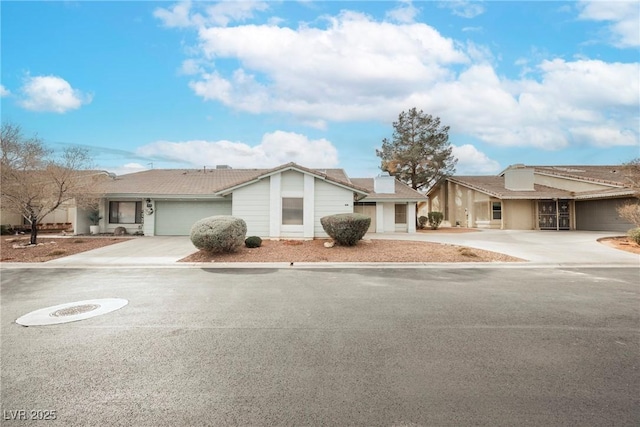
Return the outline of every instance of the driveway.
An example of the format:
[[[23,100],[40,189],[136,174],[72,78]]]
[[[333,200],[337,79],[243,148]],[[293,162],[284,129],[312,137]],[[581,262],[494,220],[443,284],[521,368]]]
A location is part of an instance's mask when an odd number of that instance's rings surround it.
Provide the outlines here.
[[[562,232],[546,231],[484,230],[466,233],[410,233],[369,234],[365,238],[384,240],[406,240],[425,241],[466,246],[507,254],[526,260],[528,265],[534,264],[551,265],[605,265],[640,266],[640,256],[609,247],[598,242],[599,238],[617,236],[621,233],[577,231]],[[42,266],[53,267],[105,266],[176,266],[177,261],[196,251],[188,236],[156,236],[140,238],[47,262]],[[319,263],[318,266],[329,267],[335,264]],[[188,267],[192,264],[181,263],[177,266]],[[240,268],[243,264],[232,264]],[[378,268],[385,265],[377,263]],[[283,266],[277,262],[277,267]],[[476,267],[480,264],[474,263]]]
[[[483,230],[465,233],[445,233],[431,234],[427,233],[405,234],[372,234],[370,238],[381,239],[396,239],[426,241],[441,243],[460,245],[502,253],[524,259],[532,263],[551,264],[611,264],[640,265],[640,256],[612,248],[598,242],[599,238],[621,236],[620,232],[565,231],[492,230]]]

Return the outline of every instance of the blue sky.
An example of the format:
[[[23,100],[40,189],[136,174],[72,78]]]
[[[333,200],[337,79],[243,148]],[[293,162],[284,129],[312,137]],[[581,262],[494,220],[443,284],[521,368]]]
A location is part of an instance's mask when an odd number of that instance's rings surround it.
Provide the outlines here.
[[[449,138],[458,161],[457,174],[494,174],[513,163],[540,164],[617,164],[640,156],[640,2],[604,1],[564,2],[372,1],[90,2],[1,2],[1,119],[20,125],[28,136],[35,133],[56,149],[72,144],[90,148],[96,167],[121,174],[152,168],[198,168],[226,164],[235,168],[272,167],[291,161],[310,167],[343,167],[351,177],[370,177],[379,173],[379,160],[375,154],[401,111],[416,107],[450,125]]]

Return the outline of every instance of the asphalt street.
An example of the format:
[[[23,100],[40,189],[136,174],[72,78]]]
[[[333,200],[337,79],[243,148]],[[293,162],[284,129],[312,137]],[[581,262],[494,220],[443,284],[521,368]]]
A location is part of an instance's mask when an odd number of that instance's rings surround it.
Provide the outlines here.
[[[553,268],[307,269],[167,269],[6,269],[1,276],[1,379],[2,425],[101,426],[353,425],[360,426],[537,425],[640,426],[640,296],[638,268]],[[119,310],[77,322],[47,326],[20,327],[14,320],[31,311],[63,303],[100,298],[126,298],[130,303]],[[52,421],[34,420],[47,414]]]

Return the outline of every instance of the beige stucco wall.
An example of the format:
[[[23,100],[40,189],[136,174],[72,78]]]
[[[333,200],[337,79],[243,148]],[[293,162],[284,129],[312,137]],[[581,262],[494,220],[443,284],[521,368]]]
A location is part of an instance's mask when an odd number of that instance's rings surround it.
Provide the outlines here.
[[[527,200],[504,200],[502,206],[502,220],[504,229],[519,230],[531,230],[535,228],[535,202]]]

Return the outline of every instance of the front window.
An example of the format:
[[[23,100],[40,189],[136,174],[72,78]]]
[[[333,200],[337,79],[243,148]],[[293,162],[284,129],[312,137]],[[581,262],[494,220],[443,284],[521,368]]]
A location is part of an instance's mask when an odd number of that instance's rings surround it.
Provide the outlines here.
[[[142,224],[142,202],[117,202],[113,201],[109,203],[109,223],[114,224]]]
[[[492,202],[492,219],[495,220],[500,220],[502,219],[501,212],[501,202]]]
[[[395,224],[406,224],[407,216],[407,205],[405,204],[396,204],[395,207]]]
[[[303,198],[282,198],[282,225],[303,225]]]

